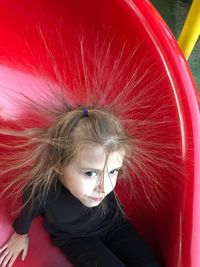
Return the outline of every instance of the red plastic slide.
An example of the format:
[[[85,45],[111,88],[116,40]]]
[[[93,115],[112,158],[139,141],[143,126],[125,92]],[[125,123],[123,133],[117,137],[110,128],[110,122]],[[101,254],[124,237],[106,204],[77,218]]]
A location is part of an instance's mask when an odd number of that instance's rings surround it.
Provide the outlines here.
[[[153,116],[159,120],[164,109],[166,124],[162,129],[156,129],[156,122],[151,126],[155,128],[155,137],[166,141],[175,142],[178,148],[173,155],[163,154],[163,149],[160,157],[173,158],[179,168],[173,172],[174,178],[166,173],[159,173],[169,181],[163,184],[165,193],[164,198],[154,205],[146,200],[142,201],[143,196],[132,199],[122,187],[118,187],[118,192],[137,228],[151,244],[166,267],[200,267],[200,200],[198,196],[200,192],[200,119],[196,87],[187,64],[174,38],[164,22],[152,5],[146,0],[59,0],[43,0],[21,1],[9,0],[0,2],[0,110],[1,122],[6,121],[11,124],[20,116],[24,124],[40,123],[24,113],[21,106],[16,104],[16,96],[20,99],[20,91],[35,99],[46,94],[46,84],[53,83],[56,89],[57,79],[55,73],[57,67],[64,81],[70,85],[73,84],[73,71],[79,62],[81,54],[76,52],[83,36],[85,46],[92,50],[92,40],[101,40],[102,34],[113,45],[110,58],[119,57],[121,51],[121,63],[126,62],[126,57],[131,51],[135,51],[127,72],[133,69],[137,72],[136,76],[142,78],[136,86],[137,92],[146,88],[147,92],[143,99],[144,117],[156,110],[161,110]],[[42,227],[42,218],[38,218],[32,224],[30,234],[31,243],[26,261],[17,260],[13,267],[64,267],[71,266],[60,252],[51,245],[49,237]],[[6,241],[12,231],[12,220],[8,205],[1,200],[0,205],[0,247]],[[124,50],[120,49],[124,41],[126,44]],[[52,67],[49,61],[57,63]],[[70,61],[71,67],[66,67]],[[116,95],[119,89],[116,85]],[[77,96],[81,99],[81,95]]]

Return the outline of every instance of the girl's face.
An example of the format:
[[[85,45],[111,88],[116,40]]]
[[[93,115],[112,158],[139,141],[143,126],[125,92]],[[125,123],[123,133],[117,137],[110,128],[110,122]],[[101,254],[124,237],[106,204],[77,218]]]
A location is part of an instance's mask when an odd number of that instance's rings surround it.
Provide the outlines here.
[[[62,176],[62,182],[64,185],[71,193],[74,196],[84,205],[88,207],[94,207],[100,204],[100,203],[115,187],[119,170],[122,166],[125,153],[125,151],[123,150],[116,151],[109,153],[106,160],[106,153],[103,147],[99,145],[87,145],[81,152],[77,159],[63,169]]]

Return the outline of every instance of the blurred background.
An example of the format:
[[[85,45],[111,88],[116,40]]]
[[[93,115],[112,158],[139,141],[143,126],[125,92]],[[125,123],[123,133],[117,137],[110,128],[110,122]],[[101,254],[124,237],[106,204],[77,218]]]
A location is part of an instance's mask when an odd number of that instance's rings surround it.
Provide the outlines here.
[[[189,11],[190,7],[192,3],[192,0],[150,0],[151,2],[158,11],[165,21],[171,30],[177,40],[181,32],[184,23]],[[191,69],[199,91],[200,93],[200,38],[198,38],[198,40],[188,60]]]

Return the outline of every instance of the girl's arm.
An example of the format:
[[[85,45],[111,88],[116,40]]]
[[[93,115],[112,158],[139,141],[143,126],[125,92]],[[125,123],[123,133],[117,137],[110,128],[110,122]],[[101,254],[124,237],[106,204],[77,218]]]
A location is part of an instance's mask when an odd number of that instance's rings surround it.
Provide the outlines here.
[[[32,222],[34,218],[42,214],[42,207],[38,200],[35,197],[33,201],[29,198],[30,191],[26,190],[23,193],[22,198],[22,202],[27,204],[21,209],[20,213],[15,220],[13,224],[13,227],[16,233],[17,233],[20,235],[24,235],[28,233]]]
[[[0,266],[7,267],[11,267],[18,256],[22,251],[22,260],[24,260],[27,254],[29,245],[29,239],[27,234],[23,235],[20,235],[15,232],[11,235],[11,237],[10,238],[4,246],[0,248]]]

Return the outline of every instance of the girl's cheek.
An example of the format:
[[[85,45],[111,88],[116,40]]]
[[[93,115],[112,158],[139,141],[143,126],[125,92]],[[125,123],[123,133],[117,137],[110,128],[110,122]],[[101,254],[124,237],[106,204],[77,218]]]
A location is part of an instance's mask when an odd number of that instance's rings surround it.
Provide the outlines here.
[[[90,179],[92,180],[87,180],[83,183],[82,187],[83,186],[85,192],[89,195],[91,195],[91,194],[94,190],[96,183],[95,179]]]
[[[114,190],[114,189],[116,185],[117,179],[113,178],[115,179],[108,180],[110,181],[106,184],[108,185],[105,185],[105,191],[107,194]]]

